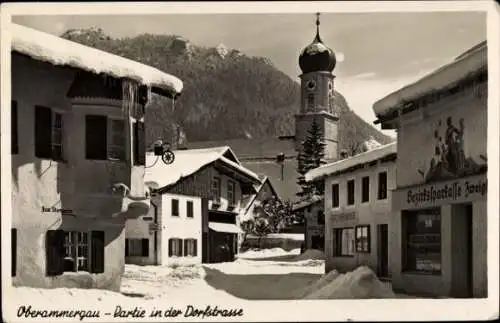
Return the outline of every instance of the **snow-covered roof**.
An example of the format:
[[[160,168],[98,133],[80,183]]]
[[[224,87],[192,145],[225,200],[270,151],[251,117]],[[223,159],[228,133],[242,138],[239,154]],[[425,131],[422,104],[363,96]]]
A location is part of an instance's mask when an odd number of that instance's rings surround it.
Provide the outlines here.
[[[360,165],[381,159],[393,154],[397,154],[397,141],[392,143],[388,144],[366,152],[341,160],[331,163],[323,165],[317,168],[311,170],[305,174],[306,181],[314,181],[330,175],[344,171],[350,168],[355,166]]]
[[[175,157],[173,164],[166,165],[162,162],[160,157],[148,152],[146,156],[146,167],[144,180],[158,188],[162,188],[176,183],[183,178],[187,177],[197,172],[203,167],[208,165],[216,161],[220,161],[244,175],[257,182],[260,182],[258,176],[251,171],[226,157],[228,152],[232,153],[229,147],[213,147],[215,148],[198,149],[180,150],[174,151]]]
[[[317,203],[323,201],[323,195],[313,195],[312,197],[305,200],[300,201],[295,204],[292,209],[294,212],[312,205]]]
[[[395,109],[402,100],[407,100],[414,99],[433,90],[440,89],[447,85],[457,82],[467,74],[476,72],[487,65],[487,47],[486,40],[458,56],[451,62],[445,65],[415,82],[404,87],[384,97],[373,104],[373,109],[377,117],[381,117]]]
[[[12,46],[12,50],[28,56],[34,59],[47,62],[54,65],[69,66],[98,74],[102,73],[117,78],[128,78],[139,82],[143,85],[150,86],[152,91],[162,94],[173,96],[180,94],[183,88],[183,82],[176,77],[163,72],[157,69],[126,58],[115,55],[52,35],[23,26],[15,24],[11,24]]]
[[[271,182],[267,176],[265,176],[262,180],[260,184],[256,185],[255,184],[255,189],[256,193],[248,197],[247,201],[248,201],[244,206],[244,207],[241,211],[242,216],[246,215],[252,204],[255,202],[258,195],[261,190],[262,190],[266,183],[269,183],[270,187],[274,194],[279,200],[280,198],[274,187]]]

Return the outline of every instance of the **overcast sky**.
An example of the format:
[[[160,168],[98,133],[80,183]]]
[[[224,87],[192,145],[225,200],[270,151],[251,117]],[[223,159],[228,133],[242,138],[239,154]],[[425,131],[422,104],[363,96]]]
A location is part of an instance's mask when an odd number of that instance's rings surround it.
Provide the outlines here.
[[[336,87],[346,98],[351,108],[370,124],[375,120],[371,105],[378,99],[441,66],[472,46],[486,39],[486,14],[478,12],[415,12],[411,13],[326,13],[321,15],[320,33],[325,44],[335,51],[340,61],[334,71],[336,78]],[[14,16],[13,22],[58,35],[70,28],[100,27],[111,37],[133,36],[144,33],[181,35],[196,45],[216,46],[222,43],[229,48],[239,49],[247,55],[268,57],[275,66],[297,81],[299,73],[298,56],[301,50],[313,40],[315,33],[315,16],[311,14],[172,14],[168,15],[101,16]]]

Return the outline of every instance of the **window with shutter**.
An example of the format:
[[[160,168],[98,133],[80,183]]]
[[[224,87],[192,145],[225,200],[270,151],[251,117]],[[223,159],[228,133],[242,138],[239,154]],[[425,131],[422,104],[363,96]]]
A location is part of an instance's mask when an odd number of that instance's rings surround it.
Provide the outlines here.
[[[16,276],[17,262],[17,229],[13,228],[11,230],[11,258],[12,256],[11,263],[11,276],[14,277]]]
[[[187,201],[186,208],[187,206],[187,217],[193,218],[194,216],[193,202],[191,201]]]
[[[19,150],[18,141],[18,114],[17,101],[12,101],[11,104],[11,154],[18,154]]]
[[[339,206],[339,184],[333,184],[332,187],[332,208],[338,208]]]
[[[92,255],[91,264],[91,273],[103,273],[105,264],[105,246],[104,231],[91,231],[91,257]]]
[[[145,152],[146,148],[145,139],[145,127],[143,122],[138,121],[134,123],[134,131],[133,135],[134,139],[134,164],[137,165],[145,165]]]
[[[46,234],[46,275],[51,276],[61,275],[64,270],[64,245],[65,235],[64,231],[60,230],[49,230]]]
[[[184,242],[184,256],[190,256],[192,257],[196,256],[196,244],[197,240],[195,239],[189,238],[191,239],[185,239]]]
[[[370,189],[370,181],[369,176],[366,176],[362,178],[362,202],[364,203],[369,201]]]
[[[63,161],[63,117],[61,113],[53,112],[52,117],[53,120],[52,125],[51,145],[52,153],[52,159],[59,161]]]
[[[129,239],[125,239],[125,256],[128,257],[129,255]]]
[[[182,251],[183,249],[183,240],[181,239],[177,239],[177,244],[178,246],[176,255],[179,257],[182,257],[183,255]]]
[[[387,172],[380,172],[378,176],[378,198],[379,200],[383,200],[387,198]]]
[[[98,115],[86,115],[86,143],[85,141],[86,148],[86,159],[103,160],[107,160],[107,117]]]
[[[34,134],[35,138],[35,157],[49,159],[52,157],[52,111],[50,108],[39,106],[35,106],[35,130]]]
[[[142,257],[149,257],[149,239],[145,238],[143,238],[142,241],[142,254],[141,252]]]
[[[184,242],[184,250],[183,255],[185,256],[189,256],[189,252],[188,248],[189,244],[189,239],[185,239]]]
[[[121,120],[108,118],[109,124],[107,155],[109,160],[125,160],[126,150],[125,152],[126,142],[126,137],[125,124],[124,120]]]
[[[355,203],[355,182],[354,180],[350,180],[348,181],[347,182],[347,205],[354,205]]]
[[[169,257],[173,256],[173,247],[174,241],[172,238],[168,240],[168,245],[169,251],[168,253]]]
[[[172,216],[179,216],[179,200],[175,199],[172,199],[172,201],[171,208],[172,208],[171,212]]]
[[[178,238],[173,238],[169,239],[169,256],[178,257],[182,257],[183,253],[183,240]]]
[[[193,256],[196,257],[197,255],[197,239],[193,239]]]

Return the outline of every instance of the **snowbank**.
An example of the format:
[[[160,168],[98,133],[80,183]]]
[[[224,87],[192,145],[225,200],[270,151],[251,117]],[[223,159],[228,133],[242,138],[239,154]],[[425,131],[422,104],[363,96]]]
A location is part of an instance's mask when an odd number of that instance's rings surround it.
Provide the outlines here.
[[[323,251],[314,249],[308,249],[303,253],[294,258],[295,261],[312,260],[323,260],[325,259],[325,255]]]
[[[395,298],[395,295],[388,285],[381,282],[376,276],[371,269],[365,266],[361,266],[354,271],[339,275],[335,272],[330,273],[318,281],[316,289],[307,290],[308,293],[304,292],[304,299],[356,299],[379,298]]]
[[[180,93],[183,88],[183,82],[176,77],[163,72],[157,69],[126,58],[115,55],[70,41],[53,35],[15,24],[11,24],[12,45],[12,49],[18,52],[29,56],[34,59],[48,62],[54,65],[69,66],[92,72],[98,74],[103,73],[118,78],[129,78],[137,81],[143,84],[166,91],[174,95]]]
[[[312,293],[322,289],[325,286],[329,284],[333,281],[340,275],[336,270],[333,270],[328,273],[327,274],[322,276],[321,278],[309,285],[299,289],[295,291],[293,296],[297,299],[302,299],[306,297],[308,295]]]

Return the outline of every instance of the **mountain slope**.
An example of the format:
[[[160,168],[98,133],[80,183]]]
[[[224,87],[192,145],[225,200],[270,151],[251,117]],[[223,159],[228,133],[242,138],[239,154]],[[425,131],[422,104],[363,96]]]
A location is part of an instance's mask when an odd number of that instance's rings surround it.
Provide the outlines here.
[[[184,90],[173,111],[170,102],[162,97],[154,96],[146,115],[148,144],[161,137],[174,142],[178,136],[176,124],[180,125],[180,133],[190,141],[215,140],[238,138],[262,138],[293,134],[294,128],[294,115],[298,110],[300,99],[300,86],[288,76],[274,67],[270,61],[261,57],[249,57],[236,50],[229,50],[222,44],[213,48],[196,46],[180,36],[143,34],[132,38],[114,39],[108,36],[100,29],[92,28],[79,30],[68,30],[61,37],[119,55],[157,68],[180,78],[184,83]],[[341,93],[337,93],[336,105],[340,115],[339,135],[341,148],[350,149],[371,138],[383,144],[390,142],[389,138],[364,121],[351,110]]]

